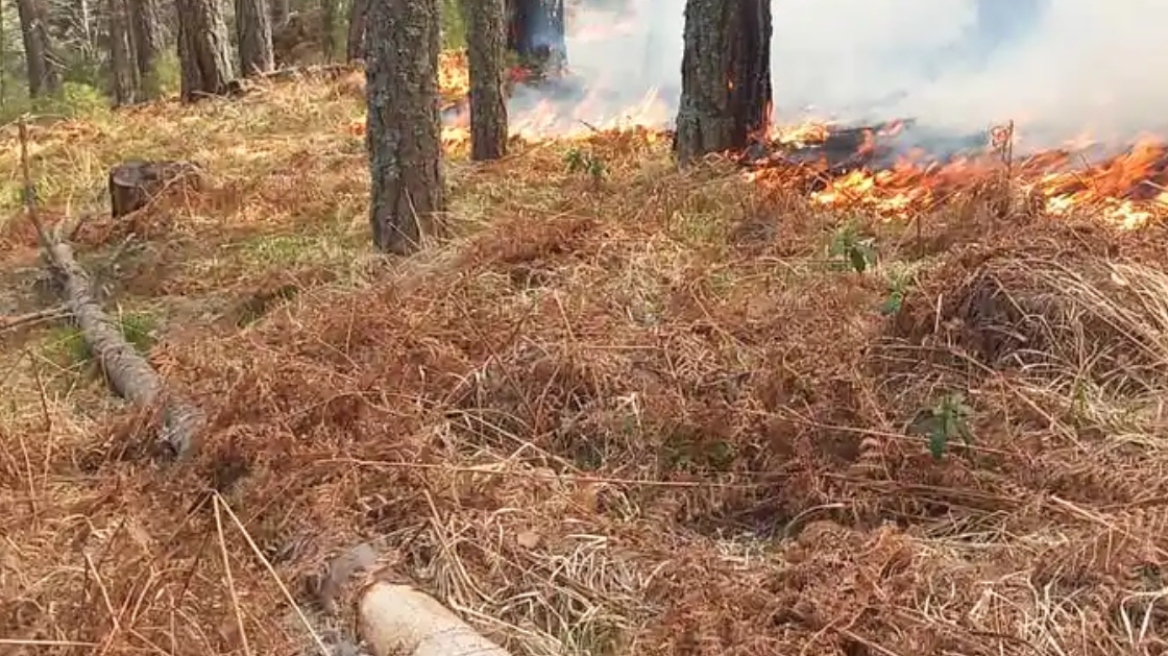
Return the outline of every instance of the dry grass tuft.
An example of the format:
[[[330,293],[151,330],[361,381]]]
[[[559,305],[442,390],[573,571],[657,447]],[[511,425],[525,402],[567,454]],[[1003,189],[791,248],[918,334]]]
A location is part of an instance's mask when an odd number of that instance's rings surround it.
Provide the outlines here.
[[[344,81],[274,84],[243,100],[184,108],[166,105],[34,130],[42,197],[56,217],[96,207],[108,165],[132,155],[194,160],[211,174],[207,187],[163,200],[126,226],[95,218],[82,232],[81,253],[124,308],[157,317],[149,359],[212,414],[212,430],[196,464],[163,470],[140,453],[151,418],[129,413],[109,398],[88,365],[68,358],[68,327],[35,326],[4,335],[0,384],[9,403],[0,415],[0,630],[6,654],[305,653],[347,631],[350,598],[321,593],[329,562],[363,543],[376,549],[380,564],[435,595],[476,626],[520,654],[1112,654],[1162,651],[1165,457],[1162,401],[1168,388],[1168,293],[1162,240],[1080,218],[1004,217],[991,198],[941,208],[911,225],[829,212],[788,189],[750,183],[725,161],[682,174],[669,164],[667,143],[648,133],[602,134],[562,143],[518,144],[504,161],[472,167],[455,148],[449,160],[455,240],[407,260],[387,261],[368,250],[360,105]],[[16,309],[40,307],[34,246],[14,207],[6,207],[3,302]],[[846,232],[873,239],[878,259],[859,273],[833,248]],[[604,163],[604,176],[571,172],[565,160],[582,152]]]

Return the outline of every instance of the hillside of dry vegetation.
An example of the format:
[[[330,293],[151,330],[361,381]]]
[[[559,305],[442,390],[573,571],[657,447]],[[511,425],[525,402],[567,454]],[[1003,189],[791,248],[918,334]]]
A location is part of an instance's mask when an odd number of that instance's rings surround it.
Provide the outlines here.
[[[321,593],[326,564],[358,544],[373,545],[383,563],[519,654],[1158,654],[1164,647],[1165,452],[1163,400],[1168,389],[1168,243],[1159,224],[1126,232],[1084,213],[1058,219],[1000,211],[1001,192],[970,193],[910,222],[832,212],[791,192],[750,182],[730,163],[713,162],[683,174],[670,163],[667,139],[643,130],[516,145],[503,162],[471,166],[457,145],[447,161],[456,239],[407,260],[385,260],[370,250],[361,100],[342,81],[295,81],[191,108],[166,104],[32,129],[34,170],[48,221],[96,209],[77,235],[79,257],[100,280],[110,310],[156,367],[210,413],[211,428],[193,464],[166,467],[146,457],[147,416],[125,409],[107,391],[73,328],[44,321],[0,334],[0,637],[6,654],[306,654],[352,624],[350,599]],[[14,129],[4,129],[0,314],[11,316],[57,304],[20,208]],[[183,158],[205,165],[210,182],[119,223],[100,215],[108,166],[128,158]]]

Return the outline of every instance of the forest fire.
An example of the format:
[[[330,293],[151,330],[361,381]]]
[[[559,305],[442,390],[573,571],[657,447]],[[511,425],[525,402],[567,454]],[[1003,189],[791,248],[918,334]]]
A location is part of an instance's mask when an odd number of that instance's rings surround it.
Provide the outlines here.
[[[821,205],[870,211],[896,219],[1010,180],[1010,189],[1032,207],[1054,217],[1084,210],[1100,214],[1127,228],[1135,228],[1168,211],[1168,143],[1150,136],[1107,158],[1091,157],[1093,143],[1079,143],[1062,149],[1015,155],[1013,126],[994,128],[975,135],[933,135],[911,120],[895,120],[880,124],[852,127],[817,121],[768,127],[767,133],[735,156],[748,179],[763,185],[799,190]],[[508,74],[511,135],[529,141],[585,138],[609,131],[640,130],[651,140],[669,138],[675,110],[650,87],[641,101],[618,112],[605,113],[601,108],[612,105],[596,87],[567,77],[531,83],[518,68]],[[470,141],[466,59],[460,54],[448,54],[441,60],[440,79],[443,101],[443,141],[450,147]]]

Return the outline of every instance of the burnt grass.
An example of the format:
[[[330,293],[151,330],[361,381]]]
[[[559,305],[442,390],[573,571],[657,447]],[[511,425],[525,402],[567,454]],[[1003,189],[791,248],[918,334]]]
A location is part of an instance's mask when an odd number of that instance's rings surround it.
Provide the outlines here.
[[[237,612],[254,653],[308,653],[314,641],[290,607],[301,605],[319,633],[352,624],[351,598],[330,616],[316,583],[332,558],[359,543],[375,544],[384,566],[430,593],[518,654],[1111,654],[1162,649],[1159,598],[1166,482],[1161,400],[1168,385],[1168,247],[1158,226],[1125,233],[1085,211],[1068,219],[1001,210],[1001,197],[972,198],[905,221],[818,206],[782,187],[751,183],[728,162],[679,173],[669,163],[668,144],[647,133],[602,133],[574,142],[519,143],[504,161],[475,167],[456,146],[447,161],[456,238],[405,260],[383,259],[368,243],[358,102],[324,83],[301,81],[228,106],[170,107],[33,130],[43,148],[34,168],[54,182],[46,210],[63,216],[70,193],[102,186],[104,170],[62,171],[78,132],[102,166],[123,158],[131,133],[167,157],[200,160],[215,178],[204,190],[159,202],[127,227],[96,218],[78,237],[85,261],[103,261],[108,306],[149,311],[157,320],[147,352],[152,363],[210,414],[211,424],[194,462],[176,467],[149,458],[152,416],[120,407],[94,375],[60,354],[61,326],[36,326],[2,335],[6,411],[0,417],[0,631],[12,653],[242,653]],[[35,276],[35,249],[13,207],[3,245],[12,276]],[[861,270],[830,247],[846,227],[873,240],[876,257]],[[573,149],[605,162],[604,179],[569,171],[564,158]],[[159,117],[185,118],[201,138],[165,133]],[[219,535],[241,607],[231,605]]]

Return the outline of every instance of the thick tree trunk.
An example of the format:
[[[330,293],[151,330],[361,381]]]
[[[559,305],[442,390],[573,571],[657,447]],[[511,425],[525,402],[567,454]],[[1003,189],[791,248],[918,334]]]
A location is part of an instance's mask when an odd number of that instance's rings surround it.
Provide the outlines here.
[[[191,102],[209,95],[224,95],[229,91],[233,77],[231,62],[228,56],[228,43],[227,32],[222,13],[217,0],[177,0],[179,32],[178,36],[181,65],[181,97],[184,102]]]
[[[507,41],[508,50],[516,54],[521,64],[531,74],[538,77],[560,74],[566,65],[567,57],[564,16],[564,0],[506,0],[506,10],[508,18]]]
[[[24,46],[30,96],[34,98],[58,92],[61,85],[61,78],[52,60],[50,42],[44,18],[44,9],[38,0],[17,0],[17,6]]]
[[[109,0],[109,8],[108,25],[109,29],[111,85],[115,104],[119,106],[133,103],[135,101],[138,78],[127,28],[127,13],[124,0]]]
[[[506,52],[505,46],[506,32],[503,0],[464,0],[463,7],[466,23],[470,80],[471,158],[477,161],[497,159],[505,155],[508,136],[508,117],[503,85],[503,74]]]
[[[351,62],[365,59],[366,53],[365,42],[367,26],[367,18],[370,0],[353,0],[350,9],[347,39],[347,60]]]
[[[682,70],[682,90],[674,147],[680,161],[683,165],[708,153],[743,148],[751,135],[766,129],[772,104],[772,91],[769,66],[772,29],[770,0],[737,0],[733,2],[718,0],[687,0],[685,12],[684,47]]]
[[[155,98],[161,94],[159,67],[164,40],[158,0],[128,0],[129,25],[134,58],[137,67],[139,92],[140,98]]]
[[[438,99],[438,57],[440,46],[440,0],[379,0],[370,4],[367,38],[367,136],[372,186],[370,217],[375,244],[384,251],[404,254],[418,249],[424,237],[432,235],[437,227],[434,215],[445,210],[445,201]]]
[[[235,0],[236,20],[239,58],[241,63],[241,73],[245,76],[266,73],[274,68],[271,25],[266,0]]]

